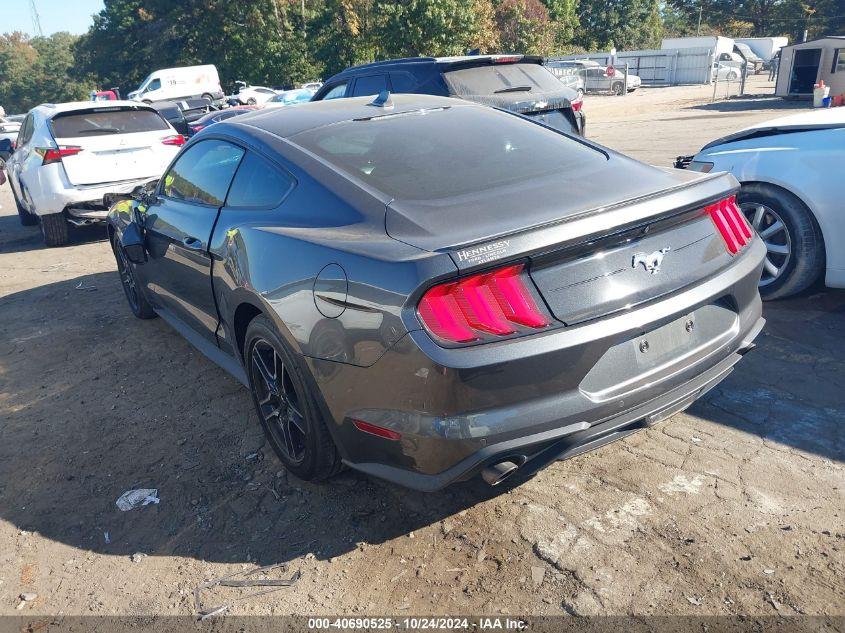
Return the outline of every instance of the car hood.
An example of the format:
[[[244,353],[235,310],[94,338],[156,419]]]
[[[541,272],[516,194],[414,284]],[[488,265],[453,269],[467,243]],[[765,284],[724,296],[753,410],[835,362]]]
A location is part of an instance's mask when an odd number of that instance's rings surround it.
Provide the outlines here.
[[[702,151],[724,144],[758,138],[798,132],[840,128],[845,127],[845,108],[832,108],[800,113],[756,124],[732,134],[713,141],[703,147]]]
[[[590,211],[598,211],[631,201],[648,197],[688,183],[692,180],[690,172],[679,170],[665,170],[611,153],[606,163],[595,163],[567,173],[544,177],[484,191],[447,198],[421,201],[395,199],[388,204],[385,225],[388,234],[393,238],[427,251],[443,251],[466,245],[495,239],[548,224],[557,223]]]

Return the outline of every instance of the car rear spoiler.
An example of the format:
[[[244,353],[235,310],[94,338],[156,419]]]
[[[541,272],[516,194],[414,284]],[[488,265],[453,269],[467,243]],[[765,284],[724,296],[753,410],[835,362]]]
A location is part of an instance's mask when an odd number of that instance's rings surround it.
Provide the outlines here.
[[[739,190],[739,182],[727,171],[701,177],[698,173],[689,173],[690,180],[667,190],[610,206],[586,210],[557,221],[532,227],[519,232],[478,243],[466,245],[447,251],[457,267],[462,273],[489,266],[493,263],[517,257],[530,256],[586,242],[597,237],[624,232],[636,227],[670,216],[701,208]]]

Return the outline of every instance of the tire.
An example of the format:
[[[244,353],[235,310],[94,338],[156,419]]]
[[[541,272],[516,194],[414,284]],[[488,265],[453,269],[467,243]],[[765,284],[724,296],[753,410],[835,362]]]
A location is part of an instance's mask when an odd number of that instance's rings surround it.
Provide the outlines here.
[[[133,268],[116,238],[112,237],[110,241],[117,265],[117,269],[124,292],[131,311],[137,318],[145,320],[155,318],[157,315],[152,306],[147,300],[143,290],[138,282]]]
[[[41,230],[44,241],[46,245],[51,247],[60,246],[67,244],[69,240],[69,225],[63,213],[54,213],[40,216],[39,220],[41,225]]]
[[[265,316],[257,316],[248,326],[245,338],[244,353],[245,365],[255,408],[269,442],[286,469],[298,478],[308,481],[317,481],[329,478],[342,469],[342,463],[299,362],[278,334],[272,323]]]
[[[625,89],[624,84],[620,82],[616,82],[612,84],[611,90],[614,95],[620,96],[624,93]]]
[[[24,209],[18,198],[10,184],[10,187],[19,218],[21,224],[25,226],[33,226],[38,224],[38,217],[30,213]]]
[[[801,200],[787,191],[770,185],[751,183],[743,186],[737,198],[739,206],[766,244],[767,254],[760,286],[761,297],[766,300],[781,299],[801,292],[818,280],[824,270],[825,259],[823,235],[812,213]]]
[[[257,105],[257,102],[255,98],[254,97],[250,97],[252,98],[247,99],[246,105],[253,105],[251,106]]]
[[[209,103],[213,104],[214,100],[212,95],[209,93],[203,93],[201,96],[202,98],[207,100]]]
[[[738,75],[735,71],[731,71],[727,73],[726,78],[729,81],[734,81],[738,79]]]

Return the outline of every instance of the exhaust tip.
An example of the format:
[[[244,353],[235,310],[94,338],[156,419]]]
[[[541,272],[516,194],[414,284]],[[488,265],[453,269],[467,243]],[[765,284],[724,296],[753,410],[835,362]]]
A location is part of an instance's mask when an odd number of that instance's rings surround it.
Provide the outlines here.
[[[491,486],[495,486],[499,484],[516,472],[518,468],[517,464],[510,461],[502,461],[484,468],[481,472],[482,477],[486,483]]]

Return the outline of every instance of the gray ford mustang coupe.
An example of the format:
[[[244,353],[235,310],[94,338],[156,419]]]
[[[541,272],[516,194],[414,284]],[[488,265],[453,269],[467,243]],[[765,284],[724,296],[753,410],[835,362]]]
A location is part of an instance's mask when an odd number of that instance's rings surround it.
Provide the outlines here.
[[[734,202],[738,184],[731,175],[661,170],[505,111],[450,98],[384,94],[372,97],[315,102],[281,110],[259,111],[217,124],[193,137],[155,185],[113,205],[108,226],[122,284],[133,313],[142,319],[158,315],[249,388],[267,436],[287,469],[305,480],[326,478],[345,465],[426,492],[480,474],[493,485],[517,471],[529,475],[550,463],[598,447],[678,413],[728,375],[763,327],[758,284],[765,251]]]

